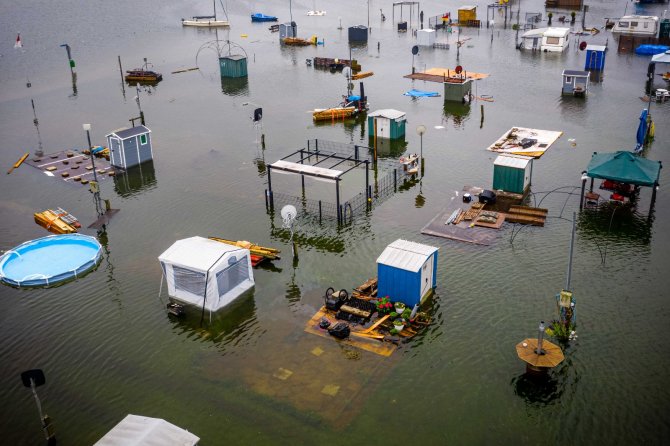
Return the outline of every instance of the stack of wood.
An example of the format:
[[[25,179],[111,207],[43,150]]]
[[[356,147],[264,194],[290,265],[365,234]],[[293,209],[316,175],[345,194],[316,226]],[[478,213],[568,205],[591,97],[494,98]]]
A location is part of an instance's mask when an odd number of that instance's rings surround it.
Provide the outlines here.
[[[377,289],[378,279],[376,278],[369,279],[363,284],[353,290],[352,296],[359,299],[368,300],[377,297]]]
[[[516,205],[511,205],[506,217],[506,221],[514,223],[528,224],[538,226],[544,226],[547,217],[548,211],[547,209]]]

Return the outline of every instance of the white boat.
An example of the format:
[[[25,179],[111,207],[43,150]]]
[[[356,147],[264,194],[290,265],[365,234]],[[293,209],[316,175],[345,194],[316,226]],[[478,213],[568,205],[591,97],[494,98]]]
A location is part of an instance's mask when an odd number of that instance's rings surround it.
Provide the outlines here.
[[[216,12],[216,0],[213,0],[213,10],[214,14],[210,16],[194,16],[190,19],[182,19],[182,25],[185,26],[208,27],[229,27],[230,25],[224,7],[224,14],[226,14],[226,20],[218,20]]]
[[[656,37],[659,29],[659,16],[626,15],[617,20],[612,30],[613,34],[637,36],[641,36]]]

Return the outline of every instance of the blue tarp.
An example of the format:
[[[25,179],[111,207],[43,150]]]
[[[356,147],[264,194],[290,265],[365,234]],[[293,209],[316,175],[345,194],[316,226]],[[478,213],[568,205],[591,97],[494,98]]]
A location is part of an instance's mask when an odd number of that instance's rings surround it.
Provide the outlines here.
[[[636,48],[635,52],[639,55],[653,55],[665,53],[666,51],[670,50],[670,46],[660,45],[656,45],[644,44],[646,45],[641,45]]]
[[[404,93],[405,96],[418,97],[439,97],[439,93],[437,92],[422,91],[420,90],[413,89]]]
[[[347,102],[359,101],[361,99],[360,95],[352,95],[347,97]]]

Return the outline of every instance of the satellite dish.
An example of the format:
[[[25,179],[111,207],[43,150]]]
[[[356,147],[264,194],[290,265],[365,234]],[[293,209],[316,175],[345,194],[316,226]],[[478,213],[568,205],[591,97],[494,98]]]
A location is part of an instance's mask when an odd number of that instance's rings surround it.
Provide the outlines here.
[[[351,68],[347,66],[345,66],[342,71],[343,75],[348,79],[351,79]]]
[[[414,45],[411,50],[411,51],[413,55],[417,55],[419,52],[419,47],[416,45]]]
[[[296,208],[292,205],[287,205],[282,208],[282,209],[280,213],[282,218],[285,222],[291,223],[295,218],[297,216],[297,212]]]
[[[460,74],[463,70],[462,66],[458,65],[459,66],[456,66],[455,70],[457,74]]]

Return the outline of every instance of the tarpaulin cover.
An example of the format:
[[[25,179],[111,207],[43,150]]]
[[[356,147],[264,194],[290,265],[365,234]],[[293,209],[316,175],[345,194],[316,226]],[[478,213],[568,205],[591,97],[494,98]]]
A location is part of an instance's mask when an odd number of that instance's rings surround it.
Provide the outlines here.
[[[607,179],[629,184],[644,186],[653,186],[657,184],[660,176],[661,162],[649,160],[639,157],[628,151],[620,151],[611,153],[594,153],[590,162],[587,168],[587,176],[594,178]]]
[[[645,44],[637,47],[635,51],[637,55],[653,55],[660,54],[664,53],[670,49],[670,47],[663,45],[657,45]]]
[[[405,96],[418,97],[438,97],[440,93],[436,92],[432,92],[413,89],[404,93]]]

